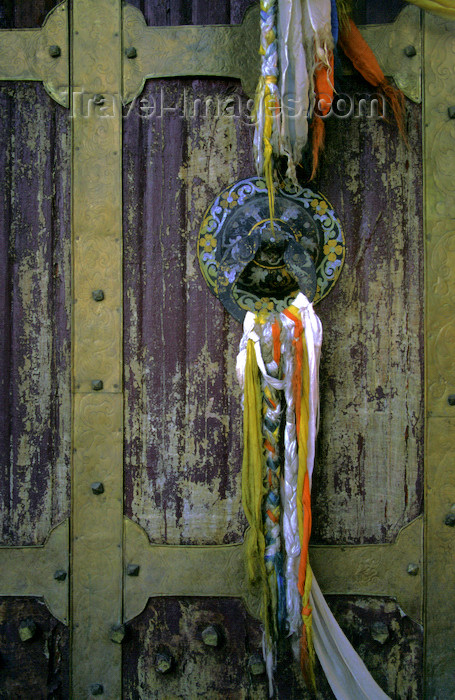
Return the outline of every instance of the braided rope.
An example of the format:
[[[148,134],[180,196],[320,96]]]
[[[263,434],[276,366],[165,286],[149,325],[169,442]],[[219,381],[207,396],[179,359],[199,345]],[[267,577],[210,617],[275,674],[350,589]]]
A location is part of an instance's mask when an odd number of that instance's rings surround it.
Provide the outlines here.
[[[263,650],[269,682],[269,692],[273,695],[273,675],[276,653],[276,640],[285,618],[284,586],[281,547],[280,512],[280,479],[282,460],[280,445],[280,431],[282,411],[282,391],[270,383],[271,378],[279,379],[280,371],[280,363],[274,352],[274,329],[279,326],[275,320],[270,320],[260,328],[261,350],[267,374],[261,376],[262,402],[262,413],[263,417],[262,428],[264,452],[264,484],[263,518],[265,545],[265,564],[269,587],[271,608],[270,612],[271,622],[270,627],[273,632],[273,641],[263,640]]]
[[[281,434],[282,404],[282,391],[271,385],[267,377],[262,376],[263,410],[263,432],[265,459],[264,490],[266,495],[264,500],[263,515],[265,534],[265,557],[271,595],[273,621],[276,635],[282,627],[285,617],[285,604],[282,557],[281,551],[280,506],[280,485],[282,458],[280,442]],[[261,351],[265,361],[265,366],[269,377],[280,378],[280,349],[279,340],[280,328],[278,320],[266,322],[263,328],[262,333]],[[278,356],[274,347],[274,337],[278,333]]]
[[[282,482],[283,524],[283,536],[286,555],[285,569],[286,575],[286,589],[287,621],[290,634],[298,634],[301,624],[301,599],[298,589],[298,570],[301,548],[299,533],[297,510],[297,484],[299,463],[298,459],[294,391],[293,387],[294,363],[294,324],[291,319],[281,314],[282,327],[284,388],[286,407],[286,417],[284,433],[284,470]]]
[[[269,195],[270,216],[273,229],[274,207],[274,196],[272,166],[272,157],[273,151],[277,152],[280,128],[279,119],[280,98],[277,84],[278,76],[278,53],[276,20],[277,10],[277,0],[261,0],[260,7],[260,38],[261,74],[256,91],[255,102],[252,118],[255,123],[255,129],[253,141],[253,147],[257,170],[259,176],[265,176]]]

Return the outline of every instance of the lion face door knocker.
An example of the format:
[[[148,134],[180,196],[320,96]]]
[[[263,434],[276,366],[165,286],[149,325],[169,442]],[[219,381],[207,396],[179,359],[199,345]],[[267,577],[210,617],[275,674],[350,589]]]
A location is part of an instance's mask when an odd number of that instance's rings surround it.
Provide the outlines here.
[[[306,187],[296,187],[290,183],[276,192],[273,226],[270,218],[268,194],[265,182],[256,177],[239,181],[221,192],[207,211],[199,232],[198,255],[201,270],[210,289],[237,320],[242,321],[248,310],[265,318],[271,311],[280,312],[286,309],[300,290],[314,304],[328,294],[340,274],[345,254],[345,243],[341,225],[330,204],[324,196]]]

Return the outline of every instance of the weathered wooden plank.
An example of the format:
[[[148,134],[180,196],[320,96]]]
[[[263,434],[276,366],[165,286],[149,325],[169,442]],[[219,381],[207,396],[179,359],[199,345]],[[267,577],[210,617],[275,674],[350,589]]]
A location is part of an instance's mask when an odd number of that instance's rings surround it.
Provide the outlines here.
[[[321,368],[321,426],[313,491],[314,515],[313,542],[361,543],[393,541],[399,529],[421,512],[423,480],[423,240],[422,232],[420,108],[407,102],[407,120],[408,148],[394,126],[369,118],[332,119],[328,122],[326,148],[320,176],[315,185],[328,196],[345,227],[347,252],[344,270],[332,294],[317,306],[324,328]],[[360,82],[352,82],[349,94],[364,90]]]
[[[423,632],[421,627],[404,615],[393,600],[374,597],[329,596],[328,600],[331,610],[347,636],[373,676],[383,690],[394,700],[420,700],[424,697],[423,688]]]
[[[223,124],[205,114],[204,102],[199,116],[182,119],[183,90],[192,106],[195,99],[228,94],[229,83],[179,80],[172,83],[157,80],[147,85],[143,98],[170,109],[148,122],[133,112],[125,121],[125,267],[127,278],[125,289],[125,340],[127,408],[126,413],[126,514],[138,520],[154,542],[183,543],[217,543],[238,541],[244,528],[239,489],[240,443],[236,438],[240,433],[239,393],[233,369],[241,329],[223,311],[205,287],[196,264],[196,232],[208,202],[229,180],[251,172],[250,128],[236,119],[226,119]]]
[[[261,632],[259,623],[246,614],[240,602],[227,599],[210,600],[190,597],[182,599],[151,599],[143,613],[128,624],[128,630],[124,645],[124,665],[123,694],[131,700],[150,700],[164,697],[191,698],[205,695],[217,700],[227,697],[233,700],[267,700],[268,690],[265,675],[254,677],[247,671],[250,655],[261,654]],[[330,596],[329,601],[334,614],[377,681],[393,700],[420,700],[422,696],[422,629],[408,618],[402,616],[395,602],[381,598]],[[302,683],[300,670],[295,662],[289,645],[285,642],[280,650],[275,679],[277,690],[276,697],[291,700],[306,700],[311,697]],[[174,660],[173,669],[166,675],[158,673],[155,668],[156,653],[169,652]],[[201,633],[208,625],[216,625],[220,632],[220,645],[215,648],[207,647],[203,642]],[[319,666],[316,674],[318,687],[317,700],[330,700],[334,697]]]
[[[0,28],[37,28],[41,27],[48,12],[57,5],[60,0],[0,0]]]
[[[264,674],[256,678],[250,677],[248,671],[248,662],[251,655],[261,653],[261,632],[258,623],[245,613],[240,602],[227,599],[205,601],[199,598],[173,599],[151,599],[144,613],[128,625],[128,634],[123,645],[124,663],[123,695],[133,700],[149,700],[167,697],[171,698],[194,698],[206,696],[214,700],[250,698],[256,700],[267,697],[267,686]],[[169,651],[174,659],[174,667],[170,673],[160,675],[155,669],[156,654]],[[210,625],[216,625],[220,633],[219,647],[208,647],[203,642],[202,631]]]
[[[0,99],[1,121],[8,127],[2,130],[1,196],[2,280],[1,302],[3,323],[2,332],[0,395],[2,419],[1,438],[2,489],[0,499],[1,541],[3,545],[42,544],[51,528],[69,514],[70,386],[69,347],[69,134],[65,110],[52,102],[40,85],[25,84],[2,86]]]
[[[56,621],[48,611],[43,603],[35,599],[27,598],[1,598],[0,603],[0,644],[1,654],[0,697],[6,699],[14,698],[44,700],[59,700],[69,697],[69,629],[61,623]],[[36,635],[27,642],[22,642],[19,636],[19,627],[21,622],[30,619],[36,624]]]

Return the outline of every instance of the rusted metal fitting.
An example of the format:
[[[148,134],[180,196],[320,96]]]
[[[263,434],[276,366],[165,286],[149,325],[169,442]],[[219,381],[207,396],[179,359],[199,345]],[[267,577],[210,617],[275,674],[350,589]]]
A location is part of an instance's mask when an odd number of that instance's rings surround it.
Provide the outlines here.
[[[139,575],[140,567],[138,564],[128,564],[126,568],[126,572],[128,576],[136,577]]]
[[[202,631],[202,639],[205,645],[213,647],[219,646],[221,639],[221,635],[219,629],[214,625],[210,625]]]
[[[104,493],[104,486],[102,482],[96,481],[98,482],[93,482],[91,485],[91,489],[94,495],[99,495],[103,493]]]
[[[91,384],[94,391],[99,391],[103,389],[103,381],[98,379],[96,380],[92,380]]]
[[[94,301],[99,302],[104,300],[104,294],[103,290],[99,289],[92,291],[92,296],[94,300]]]
[[[49,55],[53,58],[57,58],[61,56],[61,50],[60,46],[56,45],[52,45],[50,46],[49,47]]]
[[[253,654],[249,659],[248,664],[248,668],[250,672],[253,676],[259,676],[265,674],[265,664],[262,657],[258,654]]]
[[[18,632],[19,632],[19,636],[22,642],[27,642],[32,640],[35,636],[37,632],[38,628],[35,622],[30,618],[25,619],[20,622]]]
[[[173,668],[175,663],[174,659],[172,655],[169,651],[163,650],[155,654],[155,667],[156,671],[162,674],[169,673]]]
[[[126,633],[126,629],[125,625],[121,624],[117,624],[112,626],[110,634],[110,640],[117,644],[121,644],[125,637]]]
[[[61,569],[57,570],[56,570],[54,574],[54,579],[61,582],[66,580],[67,574],[67,573],[65,570]]]

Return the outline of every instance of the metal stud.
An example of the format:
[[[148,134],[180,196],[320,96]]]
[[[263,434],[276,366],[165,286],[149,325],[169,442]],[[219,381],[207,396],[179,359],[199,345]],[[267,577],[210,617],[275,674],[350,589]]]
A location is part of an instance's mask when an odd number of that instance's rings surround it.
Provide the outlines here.
[[[25,619],[20,622],[18,632],[19,632],[19,636],[22,642],[27,642],[32,640],[35,636],[37,632],[37,626],[35,622],[30,618]]]
[[[110,640],[117,644],[121,644],[125,637],[126,633],[126,629],[125,625],[121,624],[117,624],[112,626],[110,634]]]
[[[444,520],[445,525],[449,526],[450,527],[454,527],[455,525],[455,512],[449,512],[451,513],[447,514]]]
[[[213,647],[217,647],[220,643],[221,637],[219,629],[214,625],[210,625],[202,631],[202,639],[205,645]]]
[[[103,493],[104,493],[104,486],[102,482],[96,481],[98,482],[93,482],[91,485],[91,489],[94,495],[99,495]]]
[[[128,564],[126,570],[127,575],[130,576],[136,577],[139,575],[140,567],[139,565],[135,564]]]
[[[94,391],[99,391],[103,389],[103,381],[98,379],[96,380],[92,380],[91,384]]]
[[[95,684],[91,684],[90,689],[89,688],[91,695],[96,696],[104,694],[104,689],[103,685],[98,683],[93,683]]]
[[[57,570],[56,570],[54,574],[54,579],[58,581],[65,581],[67,576],[67,572],[65,570],[61,569]]]
[[[174,665],[174,659],[170,652],[166,651],[161,651],[155,654],[155,670],[161,674],[165,674],[171,671]]]
[[[407,57],[411,57],[415,56],[417,52],[415,46],[413,45],[409,45],[405,47],[404,52]]]
[[[451,406],[455,406],[455,394],[450,394],[447,399],[449,405]],[[449,108],[449,116],[451,119],[455,118],[455,106]]]
[[[375,622],[371,629],[371,635],[373,639],[382,645],[389,639],[389,632],[388,628],[386,624],[382,622]]]
[[[133,59],[137,57],[137,51],[135,47],[133,46],[129,47],[128,46],[125,50],[125,54],[129,59]]]
[[[92,293],[92,298],[93,296],[94,301],[99,302],[104,300],[104,294],[103,290],[99,289],[98,290],[94,290]]]
[[[418,575],[420,569],[418,564],[413,563],[409,563],[407,567],[407,573],[411,576],[417,576],[417,573]]]
[[[264,662],[262,658],[259,654],[255,654],[250,657],[248,662],[248,666],[250,673],[254,676],[259,676],[265,674],[265,666]]]
[[[57,45],[53,45],[49,46],[49,55],[54,58],[60,57],[61,55],[61,48]]]
[[[98,106],[104,104],[105,99],[103,95],[101,94],[95,94],[92,99],[93,103]]]

